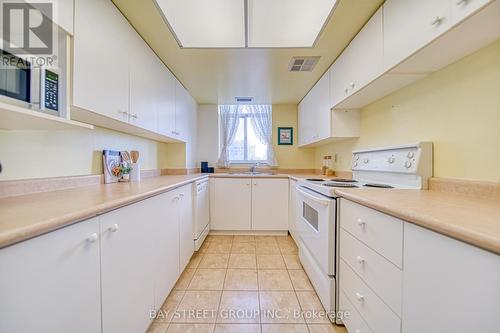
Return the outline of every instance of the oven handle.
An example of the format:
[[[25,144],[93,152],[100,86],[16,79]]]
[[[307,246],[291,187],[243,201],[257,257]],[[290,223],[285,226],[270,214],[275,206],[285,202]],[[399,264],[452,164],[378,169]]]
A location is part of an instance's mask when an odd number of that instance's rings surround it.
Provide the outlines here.
[[[309,193],[299,187],[297,187],[297,192],[301,195],[314,201],[324,206],[328,206],[330,204],[330,200],[325,200],[321,199],[316,196]]]

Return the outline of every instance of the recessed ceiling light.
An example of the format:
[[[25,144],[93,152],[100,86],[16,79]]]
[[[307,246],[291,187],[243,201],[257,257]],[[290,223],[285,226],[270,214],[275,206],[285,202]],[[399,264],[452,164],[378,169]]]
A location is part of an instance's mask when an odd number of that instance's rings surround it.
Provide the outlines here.
[[[193,0],[155,0],[158,7],[181,47],[190,48],[270,48],[313,47],[316,40],[334,9],[337,0]]]
[[[245,2],[241,0],[156,0],[157,5],[170,27],[181,47],[192,48],[234,48],[245,47]]]

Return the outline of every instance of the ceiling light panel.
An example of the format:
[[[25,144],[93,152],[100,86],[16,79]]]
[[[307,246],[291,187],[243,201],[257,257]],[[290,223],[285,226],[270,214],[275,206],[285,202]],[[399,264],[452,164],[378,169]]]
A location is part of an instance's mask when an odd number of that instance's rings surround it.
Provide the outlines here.
[[[181,46],[189,48],[232,48],[245,47],[245,10],[244,6],[245,2],[240,0],[156,0],[159,7]]]
[[[335,6],[336,0],[248,0],[248,47],[260,47],[264,48],[283,47],[312,47]]]

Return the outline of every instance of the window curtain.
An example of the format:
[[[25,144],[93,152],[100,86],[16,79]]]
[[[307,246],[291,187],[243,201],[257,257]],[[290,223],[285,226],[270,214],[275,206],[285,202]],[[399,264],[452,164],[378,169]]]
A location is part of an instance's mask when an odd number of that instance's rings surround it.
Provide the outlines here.
[[[257,136],[261,143],[267,145],[267,161],[265,161],[269,166],[274,167],[278,166],[273,147],[272,142],[272,105],[246,105],[250,115],[249,117],[251,121],[252,125]]]
[[[234,141],[236,134],[239,122],[240,113],[241,111],[239,105],[219,105],[218,107],[220,120],[221,132],[222,147],[220,156],[217,165],[222,168],[228,168],[230,164],[229,157],[229,147]]]

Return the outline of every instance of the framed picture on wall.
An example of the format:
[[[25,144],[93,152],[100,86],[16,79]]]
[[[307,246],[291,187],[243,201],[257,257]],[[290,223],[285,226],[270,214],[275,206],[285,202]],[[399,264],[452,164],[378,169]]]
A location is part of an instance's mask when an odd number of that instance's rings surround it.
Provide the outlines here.
[[[293,127],[278,127],[278,145],[293,145]]]

